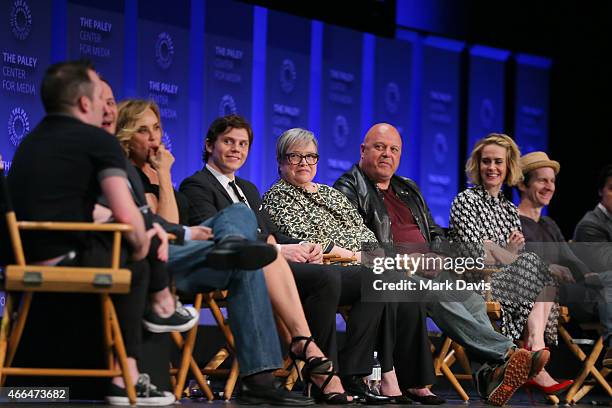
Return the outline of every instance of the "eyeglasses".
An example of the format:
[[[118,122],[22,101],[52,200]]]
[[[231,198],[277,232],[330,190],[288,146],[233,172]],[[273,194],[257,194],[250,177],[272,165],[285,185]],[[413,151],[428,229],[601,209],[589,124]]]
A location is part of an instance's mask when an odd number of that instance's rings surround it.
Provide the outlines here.
[[[293,165],[297,165],[301,163],[304,158],[308,165],[312,165],[317,164],[319,159],[319,155],[315,153],[311,153],[303,155],[298,153],[290,153],[285,155],[288,162]]]

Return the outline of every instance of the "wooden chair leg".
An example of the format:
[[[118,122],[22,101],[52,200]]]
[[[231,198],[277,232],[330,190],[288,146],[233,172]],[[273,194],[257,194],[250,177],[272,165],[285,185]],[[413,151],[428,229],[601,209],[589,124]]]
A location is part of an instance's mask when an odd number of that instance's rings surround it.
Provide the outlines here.
[[[597,381],[604,389],[611,398],[612,396],[612,388],[610,382],[606,381],[605,378],[609,375],[612,370],[608,368],[604,368],[598,372],[604,379],[603,383],[597,379]],[[574,401],[577,402],[595,387],[595,384],[588,384],[582,386],[574,396]]]
[[[465,402],[469,400],[469,397],[450,368],[450,366],[456,361],[456,349],[452,340],[448,336],[444,341],[439,353],[434,362],[434,368],[437,375],[444,375],[451,384],[461,399]]]
[[[230,349],[233,353],[235,350],[235,344],[233,336],[229,327],[226,323],[224,318],[218,305],[214,299],[210,295],[206,295],[207,299],[207,303],[215,319],[225,338]]]
[[[214,397],[212,392],[193,357],[193,351],[195,346],[198,328],[200,326],[196,325],[188,332],[185,342],[179,332],[172,332],[171,337],[181,353],[181,362],[176,377],[176,382],[173,386],[176,400],[180,400],[185,388],[186,379],[188,370],[192,372],[200,388],[208,400],[212,401]],[[203,297],[202,293],[198,293],[195,297],[193,305],[199,316],[202,305]]]
[[[178,372],[176,376],[176,383],[174,387],[174,393],[177,400],[181,399],[185,386],[188,369],[191,369],[201,390],[203,391],[209,401],[213,401],[214,397],[212,391],[206,382],[205,378],[203,377],[197,364],[193,358],[193,350],[195,343],[198,327],[197,325],[188,332],[187,341],[183,341],[182,336],[177,332],[172,332],[171,336],[177,346],[181,352],[181,360]]]
[[[14,326],[9,339],[6,361],[6,367],[11,366],[22,336],[30,309],[33,293],[31,292],[23,292],[17,320],[14,322]]]
[[[211,362],[216,361],[212,364],[218,363],[217,368],[229,355],[233,358],[231,367],[227,381],[224,390],[224,398],[227,402],[231,397],[238,377],[239,371],[238,361],[236,355],[235,341],[230,328],[221,312],[221,311],[213,296],[210,293],[203,296],[225,338],[228,347],[226,351],[228,354],[219,362],[220,356],[218,352]]]
[[[226,347],[222,347],[212,358],[207,364],[206,366],[200,370],[205,374],[209,372],[217,369],[231,354]]]
[[[469,400],[469,397],[461,385],[448,366],[445,363],[441,364],[441,369],[446,378],[447,378],[457,393],[464,402]]]
[[[239,368],[238,361],[235,356],[232,361],[231,369],[224,389],[224,400],[228,402],[231,398],[238,378],[239,372]]]
[[[605,378],[612,370],[607,368],[603,368],[602,370],[597,372],[604,378],[603,383],[597,380],[599,384],[603,387],[610,397],[612,397],[612,388],[609,382],[605,380]],[[576,403],[580,401],[586,394],[592,390],[596,386],[593,384],[586,384],[581,387],[576,393],[573,397],[573,401]]]
[[[191,371],[195,378],[198,385],[204,392],[208,400],[211,401],[215,398],[211,390],[206,381],[206,377],[202,373],[196,361],[192,356],[190,363],[190,367]]]
[[[134,385],[131,378],[127,362],[127,355],[118,321],[117,315],[113,303],[108,294],[101,295],[102,301],[108,309],[111,322],[111,326],[113,334],[113,343],[119,365],[120,366],[126,390],[130,404],[135,405],[137,401],[137,399]]]
[[[103,334],[106,359],[108,368],[112,369],[114,366],[113,341],[110,312],[108,302],[102,301],[102,314]]]
[[[472,374],[472,370],[471,365],[463,347],[457,343],[453,342],[452,346],[454,351],[455,351],[455,356],[465,373],[470,375]]]
[[[448,336],[444,341],[439,353],[437,357],[435,358],[434,363],[434,367],[436,374],[437,375],[441,375],[441,370],[440,372],[442,362],[448,353],[451,345],[452,341]]]
[[[7,351],[8,343],[8,339],[10,331],[13,299],[11,294],[7,292],[5,304],[3,312],[2,322],[0,328],[0,386],[4,385],[4,381],[6,377],[3,373],[2,369],[5,367],[5,362]]]
[[[171,337],[177,346],[181,354],[178,371],[175,377],[175,384],[173,384],[175,397],[177,401],[181,399],[184,389],[189,365],[192,355],[192,349],[184,342],[180,333],[178,332],[172,332]],[[195,329],[197,331],[197,324],[194,328],[190,329],[189,334]]]
[[[291,391],[297,382],[301,378],[299,373],[303,367],[305,363],[302,361],[297,361],[295,366],[291,358],[287,357],[284,363],[284,370],[289,372],[285,380],[284,387],[289,391]]]
[[[596,361],[603,348],[603,340],[601,335],[587,359],[583,361],[583,366],[580,373],[572,386],[569,390],[566,395],[566,403],[576,403],[575,396],[577,392],[583,384],[588,375],[594,367]]]
[[[582,362],[586,357],[586,355],[580,347],[574,343],[572,337],[568,332],[563,325],[558,325],[558,332],[572,353]]]

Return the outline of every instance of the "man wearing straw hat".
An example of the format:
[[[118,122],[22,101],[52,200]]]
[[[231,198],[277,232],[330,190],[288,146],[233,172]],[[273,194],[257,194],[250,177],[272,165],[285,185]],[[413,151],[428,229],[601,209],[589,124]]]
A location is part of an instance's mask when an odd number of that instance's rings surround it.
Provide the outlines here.
[[[540,255],[562,274],[572,275],[577,283],[562,285],[560,289],[560,301],[569,305],[573,317],[580,319],[593,319],[597,314],[604,328],[604,336],[612,347],[612,341],[612,303],[605,301],[612,291],[612,271],[596,272],[577,257],[567,243],[557,224],[552,218],[542,215],[542,209],[549,204],[554,195],[556,177],[560,170],[560,163],[550,159],[545,152],[537,151],[521,156],[520,163],[524,179],[518,186],[521,198],[518,208],[524,236],[529,249]],[[609,346],[603,363],[608,366],[612,365],[612,348]]]

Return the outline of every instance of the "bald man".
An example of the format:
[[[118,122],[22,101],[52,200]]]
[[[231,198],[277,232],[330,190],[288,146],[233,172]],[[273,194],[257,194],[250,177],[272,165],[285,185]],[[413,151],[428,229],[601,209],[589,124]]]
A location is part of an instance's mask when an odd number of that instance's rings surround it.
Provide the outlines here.
[[[379,123],[369,129],[360,148],[360,161],[337,180],[334,187],[343,193],[359,211],[366,224],[374,233],[381,244],[392,247],[398,244],[410,244],[428,247],[430,252],[440,252],[446,242],[444,231],[435,223],[419,189],[414,181],[395,174],[399,166],[402,152],[402,140],[396,128],[386,123]],[[547,352],[533,355],[524,350],[516,350],[511,340],[496,332],[489,321],[484,300],[479,294],[472,292],[460,301],[443,301],[427,304],[428,313],[439,327],[451,338],[466,348],[472,359],[485,363],[476,374],[478,392],[493,405],[504,405],[525,380],[539,372],[548,359]],[[398,308],[409,307],[409,303],[400,304]],[[422,276],[415,279],[428,279]],[[442,275],[438,280],[446,278]]]

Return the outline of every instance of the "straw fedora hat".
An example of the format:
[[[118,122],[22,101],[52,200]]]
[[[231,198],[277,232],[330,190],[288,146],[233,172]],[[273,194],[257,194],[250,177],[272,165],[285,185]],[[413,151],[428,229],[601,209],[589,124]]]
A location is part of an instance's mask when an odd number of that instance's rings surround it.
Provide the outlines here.
[[[550,160],[545,152],[535,151],[521,156],[520,161],[520,166],[523,174],[526,174],[531,171],[539,168],[546,167],[551,167],[554,171],[555,175],[557,175],[560,169],[560,165],[558,161]]]

